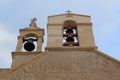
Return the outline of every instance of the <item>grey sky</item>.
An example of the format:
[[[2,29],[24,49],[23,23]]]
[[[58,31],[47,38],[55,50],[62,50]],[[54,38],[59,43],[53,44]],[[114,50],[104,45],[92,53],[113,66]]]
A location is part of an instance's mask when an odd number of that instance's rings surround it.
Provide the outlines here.
[[[13,51],[15,50],[17,41],[17,37],[19,33],[19,29],[21,28],[28,27],[31,19],[34,17],[38,18],[37,19],[37,23],[39,27],[46,29],[47,23],[47,17],[51,15],[61,14],[65,13],[65,11],[69,9],[72,10],[72,13],[79,14],[89,15],[91,16],[91,20],[93,24],[93,30],[96,44],[98,47],[98,49],[107,54],[119,60],[120,60],[120,42],[120,36],[119,38],[120,30],[120,9],[119,4],[120,6],[120,1],[118,0],[1,0],[0,3],[0,67],[10,67],[11,63],[11,51]]]

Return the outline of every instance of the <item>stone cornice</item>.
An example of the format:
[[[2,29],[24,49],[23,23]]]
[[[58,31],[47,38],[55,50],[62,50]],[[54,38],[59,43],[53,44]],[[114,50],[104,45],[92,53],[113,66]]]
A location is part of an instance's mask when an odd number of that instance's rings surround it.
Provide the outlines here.
[[[77,23],[78,27],[80,25],[92,25],[92,23]]]
[[[64,36],[61,34],[48,34],[48,36],[52,36],[59,37]]]
[[[43,52],[12,52],[12,59],[13,57],[13,56],[18,55],[37,55]]]
[[[52,51],[88,51],[97,49],[97,47],[46,47],[45,50]]]
[[[47,26],[63,26],[63,24],[59,23],[48,23]],[[77,23],[77,26],[82,25],[92,25],[92,23]]]
[[[78,14],[70,13],[70,15],[82,16],[87,17],[92,17],[88,15]],[[57,15],[48,16],[48,18],[52,17],[61,16],[65,16],[69,14],[59,14]]]
[[[44,31],[44,29],[20,29],[20,31]]]
[[[48,23],[47,26],[63,26],[63,24],[59,23]]]

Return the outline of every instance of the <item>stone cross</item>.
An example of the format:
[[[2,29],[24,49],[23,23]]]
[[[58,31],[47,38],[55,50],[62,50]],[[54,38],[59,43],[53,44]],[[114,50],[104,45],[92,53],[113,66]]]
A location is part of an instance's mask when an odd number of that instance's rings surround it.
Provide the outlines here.
[[[34,17],[35,18],[31,19],[30,29],[31,28],[32,29],[37,27],[36,21],[38,20]]]
[[[38,20],[34,17],[31,21],[32,22],[36,22]]]
[[[71,14],[69,13],[73,12],[68,9],[69,10],[65,11],[67,14]]]

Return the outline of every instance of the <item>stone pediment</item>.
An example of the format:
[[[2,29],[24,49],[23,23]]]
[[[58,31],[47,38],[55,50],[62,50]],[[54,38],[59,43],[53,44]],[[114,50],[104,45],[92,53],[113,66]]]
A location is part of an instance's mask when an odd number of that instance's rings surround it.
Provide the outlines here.
[[[75,14],[70,13],[68,14],[62,14],[50,16],[48,18],[48,22],[51,23],[62,23],[67,20],[73,20],[78,22],[76,23],[91,23],[90,20],[91,17],[87,15]]]
[[[79,79],[86,80],[104,80],[102,79],[109,80],[120,80],[120,62],[106,55],[99,51],[95,50],[84,51],[80,50],[82,51],[47,51],[41,54],[39,54],[35,56],[26,62],[12,69],[7,73],[0,76],[1,79],[0,80],[20,80],[59,80],[57,79],[64,80],[64,79],[71,80],[81,80]]]
[[[24,28],[19,30],[30,30],[30,28],[28,27]],[[35,30],[40,30],[42,28],[36,27],[37,28],[33,29],[33,30],[37,29]]]
[[[38,30],[42,29],[38,27],[36,21],[38,20],[34,17],[35,18],[31,19],[31,23],[30,23],[29,27],[27,27],[19,30]]]
[[[64,16],[69,15],[74,16],[79,16],[90,17],[89,15],[78,14],[68,13],[70,14],[65,13],[67,14],[61,14],[49,16],[47,17],[51,17]],[[69,17],[70,16],[68,16],[68,17]]]

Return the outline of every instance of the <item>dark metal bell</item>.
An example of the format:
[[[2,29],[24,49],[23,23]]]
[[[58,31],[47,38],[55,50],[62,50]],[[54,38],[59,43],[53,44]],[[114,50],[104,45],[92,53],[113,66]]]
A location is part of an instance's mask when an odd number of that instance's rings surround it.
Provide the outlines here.
[[[27,41],[24,45],[24,49],[27,51],[33,51],[35,48],[34,42],[33,44],[34,39],[30,38],[31,39],[24,40]]]
[[[35,45],[33,43],[29,42],[28,42],[24,44],[24,49],[28,51],[33,51],[35,49]]]
[[[66,33],[73,33],[73,29],[68,29],[67,28]]]
[[[67,37],[66,41],[69,42],[74,42],[75,41],[73,37]]]

